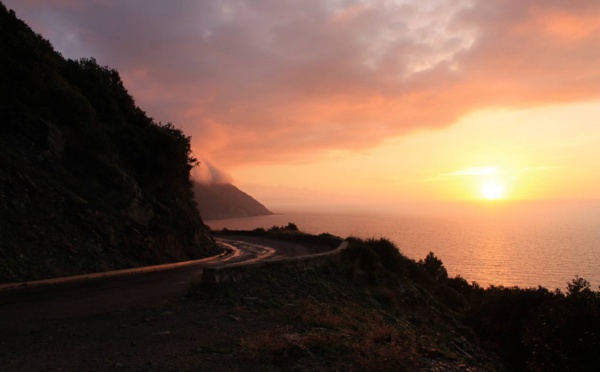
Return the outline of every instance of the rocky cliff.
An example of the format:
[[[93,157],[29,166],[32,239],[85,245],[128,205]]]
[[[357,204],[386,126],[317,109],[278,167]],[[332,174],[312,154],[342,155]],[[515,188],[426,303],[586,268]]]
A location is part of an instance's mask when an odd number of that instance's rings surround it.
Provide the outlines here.
[[[190,139],[172,125],[156,123],[138,107],[123,85],[117,71],[97,64],[94,59],[66,60],[48,42],[33,31],[0,3],[0,140],[0,282],[27,280],[199,258],[210,254],[214,248],[213,241],[198,213],[194,202],[190,172],[195,162],[190,151]]]

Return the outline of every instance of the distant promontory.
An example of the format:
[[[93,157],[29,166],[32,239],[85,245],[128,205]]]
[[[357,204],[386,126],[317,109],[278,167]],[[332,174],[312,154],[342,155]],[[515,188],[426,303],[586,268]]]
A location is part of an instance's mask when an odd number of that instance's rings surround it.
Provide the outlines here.
[[[265,207],[265,206],[255,199],[235,186],[229,183],[196,183],[194,187],[194,192],[196,200],[201,217],[205,220],[211,220],[268,215],[274,214]]]

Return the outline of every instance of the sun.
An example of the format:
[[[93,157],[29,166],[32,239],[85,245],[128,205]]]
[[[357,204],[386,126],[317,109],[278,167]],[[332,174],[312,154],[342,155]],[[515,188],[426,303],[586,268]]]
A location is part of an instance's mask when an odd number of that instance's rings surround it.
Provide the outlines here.
[[[487,180],[482,183],[480,189],[480,193],[482,197],[488,200],[496,200],[501,199],[505,196],[506,190],[505,185],[498,181],[494,180]]]

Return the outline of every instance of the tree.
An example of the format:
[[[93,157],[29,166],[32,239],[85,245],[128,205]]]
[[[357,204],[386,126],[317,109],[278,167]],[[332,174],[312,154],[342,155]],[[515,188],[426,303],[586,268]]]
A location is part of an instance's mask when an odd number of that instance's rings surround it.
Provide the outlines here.
[[[431,276],[437,280],[446,279],[448,278],[448,274],[446,269],[443,263],[431,250],[424,260],[419,260],[419,264],[423,265],[425,271],[429,273]]]

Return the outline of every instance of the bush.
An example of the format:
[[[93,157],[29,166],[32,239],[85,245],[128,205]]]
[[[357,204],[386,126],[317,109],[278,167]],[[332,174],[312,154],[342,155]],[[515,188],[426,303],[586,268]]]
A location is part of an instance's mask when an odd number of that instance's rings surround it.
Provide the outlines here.
[[[523,338],[526,348],[531,350],[527,363],[528,368],[534,370],[554,370],[595,371],[600,370],[600,318],[600,293],[591,290],[589,282],[585,279],[576,277],[567,286],[566,296],[559,292],[554,294],[554,301],[547,306],[541,307],[539,313],[532,323],[528,325]]]
[[[408,274],[407,264],[409,260],[401,254],[400,250],[390,241],[384,238],[378,239],[373,238],[366,241],[366,245],[377,254],[383,268],[389,272],[402,278],[406,278]]]
[[[268,231],[271,232],[299,232],[298,226],[293,223],[289,222],[286,226],[279,226],[275,225],[271,227]]]

